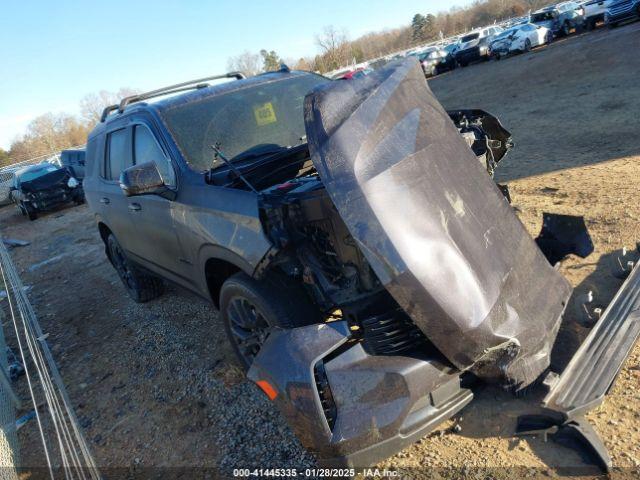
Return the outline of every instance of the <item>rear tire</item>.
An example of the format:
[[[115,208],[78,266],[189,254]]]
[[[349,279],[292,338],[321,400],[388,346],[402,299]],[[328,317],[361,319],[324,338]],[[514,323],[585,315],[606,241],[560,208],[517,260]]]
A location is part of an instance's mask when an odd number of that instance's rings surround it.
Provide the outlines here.
[[[309,300],[303,287],[283,275],[271,275],[260,282],[241,271],[227,279],[221,288],[220,297],[220,311],[227,336],[236,355],[245,371],[249,369],[269,334],[276,329],[289,329],[321,322],[321,316],[318,310]]]
[[[159,278],[142,272],[128,260],[124,252],[113,234],[110,234],[107,239],[107,248],[109,259],[116,270],[129,296],[137,303],[145,303],[160,296],[164,290],[164,284]]]

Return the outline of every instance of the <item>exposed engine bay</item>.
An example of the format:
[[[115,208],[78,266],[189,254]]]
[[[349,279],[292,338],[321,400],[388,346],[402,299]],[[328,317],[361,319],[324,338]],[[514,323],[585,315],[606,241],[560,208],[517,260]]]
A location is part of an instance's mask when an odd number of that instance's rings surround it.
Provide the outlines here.
[[[265,232],[280,251],[267,268],[278,268],[290,276],[302,281],[325,317],[347,319],[351,328],[363,341],[368,352],[372,354],[397,354],[420,348],[434,350],[423,334],[387,292],[374,272],[336,209],[310,159],[297,152],[291,158],[281,159],[283,166],[273,172],[271,178],[281,182],[261,190],[261,214]],[[491,177],[496,166],[512,146],[510,134],[495,117],[481,110],[463,110],[448,112],[458,131]],[[282,175],[283,171],[289,173],[287,165],[299,166],[299,176],[285,179]],[[250,176],[246,176],[249,182],[256,181]]]

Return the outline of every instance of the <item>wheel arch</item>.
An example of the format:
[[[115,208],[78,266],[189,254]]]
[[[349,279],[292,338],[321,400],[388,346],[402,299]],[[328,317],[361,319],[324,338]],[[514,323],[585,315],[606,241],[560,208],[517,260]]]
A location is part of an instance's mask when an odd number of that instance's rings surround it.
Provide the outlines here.
[[[102,240],[105,244],[106,246],[108,236],[113,233],[112,232],[109,228],[104,222],[100,221],[98,221],[98,225],[97,223],[99,233]]]
[[[200,264],[204,266],[203,273],[205,290],[207,291],[211,300],[218,309],[219,307],[219,297],[222,286],[229,277],[241,271],[252,277],[254,276],[255,268],[239,255],[225,248],[209,245],[202,249],[199,256],[201,260]]]

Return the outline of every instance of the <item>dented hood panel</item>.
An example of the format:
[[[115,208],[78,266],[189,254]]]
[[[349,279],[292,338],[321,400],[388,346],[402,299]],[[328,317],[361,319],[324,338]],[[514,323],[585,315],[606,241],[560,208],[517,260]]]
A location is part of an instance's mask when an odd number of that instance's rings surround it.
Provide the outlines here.
[[[409,59],[350,82],[332,82],[311,92],[305,100],[305,117],[308,141],[313,161],[336,207],[382,283],[436,347],[459,369],[473,368],[484,378],[499,378],[517,386],[529,384],[548,366],[550,352],[571,287],[561,275],[551,267],[492,180],[484,170],[428,87],[418,61]]]

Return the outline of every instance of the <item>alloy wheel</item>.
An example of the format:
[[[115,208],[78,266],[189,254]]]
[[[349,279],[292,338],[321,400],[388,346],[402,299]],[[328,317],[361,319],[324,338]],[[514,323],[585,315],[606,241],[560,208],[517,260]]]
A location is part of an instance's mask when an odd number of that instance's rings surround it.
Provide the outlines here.
[[[242,297],[234,297],[229,302],[226,313],[229,321],[229,329],[238,350],[247,365],[251,365],[257,354],[269,335],[271,328],[260,310],[250,301],[246,298]]]
[[[110,242],[110,248],[113,264],[120,278],[128,289],[135,289],[136,286],[133,272],[120,246],[115,242]]]

